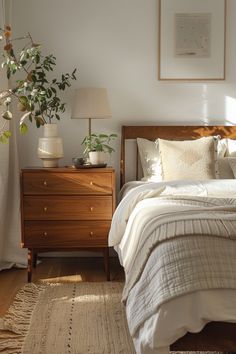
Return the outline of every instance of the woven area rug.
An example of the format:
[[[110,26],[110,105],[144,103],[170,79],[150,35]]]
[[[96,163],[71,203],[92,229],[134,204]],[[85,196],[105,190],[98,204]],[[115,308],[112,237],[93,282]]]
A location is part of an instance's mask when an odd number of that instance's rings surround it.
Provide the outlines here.
[[[112,282],[106,282],[92,283],[80,282],[78,283],[48,284],[44,285],[27,284],[19,291],[7,314],[0,321],[0,354],[122,354],[135,354],[132,341],[129,334],[123,306],[121,302],[121,295],[124,283]],[[209,354],[210,352],[172,352],[176,354],[199,353]],[[211,352],[217,354],[221,352]]]
[[[128,331],[124,310],[121,301],[121,294],[123,287],[123,283],[113,282],[106,282],[92,283],[80,282],[78,283],[72,283],[40,285],[28,284],[23,287],[18,293],[13,303],[5,317],[0,320],[0,329],[4,329],[9,331],[0,331],[0,353],[9,354],[116,354],[134,354],[133,344]]]

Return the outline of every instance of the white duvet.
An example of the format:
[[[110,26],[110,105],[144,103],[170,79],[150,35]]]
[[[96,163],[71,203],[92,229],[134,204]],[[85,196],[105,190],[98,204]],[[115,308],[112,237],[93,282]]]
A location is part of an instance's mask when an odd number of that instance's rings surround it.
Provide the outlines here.
[[[212,180],[200,182],[188,182],[134,183],[129,183],[122,192],[124,196],[115,212],[109,237],[109,246],[115,246],[126,273],[126,308],[128,323],[135,344],[136,352],[142,354],[167,352],[169,345],[188,331],[199,331],[210,320],[236,321],[236,299],[234,287],[235,283],[230,284],[230,289],[221,288],[216,290],[207,289],[203,290],[198,290],[175,297],[161,304],[156,311],[146,311],[151,306],[145,306],[150,300],[150,294],[156,282],[146,282],[151,270],[155,269],[157,261],[156,252],[152,252],[150,257],[144,265],[141,276],[135,278],[136,283],[131,281],[137,268],[134,264],[134,259],[138,257],[135,251],[136,236],[139,232],[135,221],[138,215],[142,215],[151,206],[151,212],[155,210],[153,206],[160,197],[160,202],[174,196],[177,202],[179,196],[191,197],[196,196],[198,200],[210,198],[228,198],[218,200],[218,204],[234,205],[236,196],[236,180]],[[234,231],[233,224],[235,217],[232,209],[228,217],[233,218],[231,226],[227,226],[229,234],[234,237]]]

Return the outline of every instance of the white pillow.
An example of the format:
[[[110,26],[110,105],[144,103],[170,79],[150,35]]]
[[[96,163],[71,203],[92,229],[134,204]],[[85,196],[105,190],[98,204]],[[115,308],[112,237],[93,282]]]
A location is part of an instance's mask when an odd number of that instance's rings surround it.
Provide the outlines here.
[[[160,158],[158,145],[158,141],[154,142],[146,139],[141,138],[137,138],[137,142],[140,159],[143,171],[144,178],[141,179],[144,180],[149,180],[158,181],[156,182],[162,181],[161,167],[160,162]]]
[[[137,138],[137,142],[140,159],[144,177],[143,176],[142,180],[147,181],[154,181],[158,182],[163,180],[162,173],[158,139],[155,141],[151,141],[147,139],[141,138]],[[227,147],[227,143],[226,139],[220,140],[220,136],[215,136],[215,141],[217,145],[217,156],[222,157],[225,155]],[[219,175],[217,171],[216,172],[217,178],[224,178]],[[218,169],[216,163],[216,170]],[[228,168],[230,168],[229,166],[228,164]]]
[[[228,157],[230,167],[231,167],[234,177],[235,179],[236,177],[236,158],[232,157],[230,157],[229,159]]]
[[[215,168],[216,164],[215,137],[204,137],[196,140],[175,141],[158,139],[161,159],[162,173],[163,179],[168,181],[173,180],[203,180],[216,178],[216,173]]]
[[[224,158],[218,158],[218,162],[219,178],[222,179],[234,179],[235,177],[233,173],[233,171],[230,164],[230,159],[235,159],[236,161],[236,158],[222,157]]]
[[[224,139],[222,140],[226,140],[227,146],[226,156],[229,157],[236,157],[236,140],[232,139]]]
[[[223,138],[225,139],[220,139],[220,136],[217,136],[218,138],[217,150],[217,154],[218,158],[223,158],[225,156],[227,149],[227,139]]]

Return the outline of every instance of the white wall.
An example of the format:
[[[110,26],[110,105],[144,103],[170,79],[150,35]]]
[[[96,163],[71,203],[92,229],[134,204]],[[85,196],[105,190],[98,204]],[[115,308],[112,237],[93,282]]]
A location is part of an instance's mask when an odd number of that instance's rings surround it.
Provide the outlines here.
[[[13,29],[17,36],[29,31],[36,42],[43,43],[46,53],[54,53],[57,58],[57,70],[58,74],[78,68],[78,80],[73,87],[84,87],[88,86],[107,87],[113,115],[112,120],[101,120],[93,121],[93,130],[99,132],[115,132],[120,133],[121,124],[183,124],[194,123],[198,124],[231,123],[236,122],[236,43],[235,39],[236,27],[236,0],[228,0],[227,29],[227,56],[226,69],[227,81],[215,83],[196,83],[158,82],[157,77],[157,53],[158,11],[157,0],[19,0],[13,0]],[[65,99],[68,103],[68,108],[60,124],[60,132],[64,140],[65,157],[61,163],[66,164],[71,164],[71,158],[82,154],[81,140],[87,132],[87,120],[70,120],[73,89],[67,91]],[[37,138],[43,132],[33,127],[28,135],[20,138],[21,166],[39,164],[36,154]],[[112,158],[118,170],[119,158],[119,145],[117,140],[116,151]]]

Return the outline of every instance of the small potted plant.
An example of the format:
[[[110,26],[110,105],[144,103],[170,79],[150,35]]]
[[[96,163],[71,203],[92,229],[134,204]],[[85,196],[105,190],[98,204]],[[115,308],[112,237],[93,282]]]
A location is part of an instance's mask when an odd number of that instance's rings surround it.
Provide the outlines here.
[[[84,154],[89,157],[89,159],[90,163],[95,165],[97,164],[101,164],[105,163],[105,154],[107,153],[111,154],[114,150],[110,145],[111,141],[113,141],[117,136],[116,134],[112,134],[108,135],[104,134],[92,134],[85,137],[82,143],[85,147]]]

